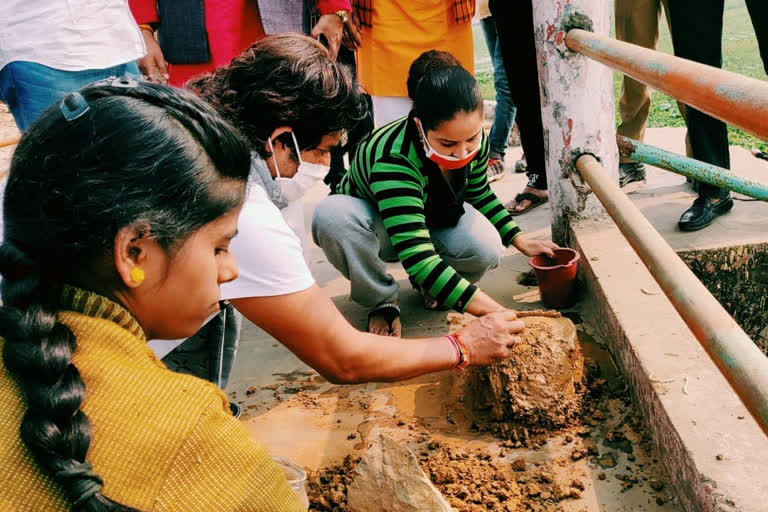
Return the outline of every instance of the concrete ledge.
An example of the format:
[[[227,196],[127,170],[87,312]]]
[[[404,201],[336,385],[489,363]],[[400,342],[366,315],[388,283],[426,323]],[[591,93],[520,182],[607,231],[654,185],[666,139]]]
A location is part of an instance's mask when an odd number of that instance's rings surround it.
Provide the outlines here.
[[[684,509],[692,511],[767,511],[768,477],[768,440],[704,351],[613,222],[606,218],[580,222],[571,226],[571,240],[583,255],[581,271],[586,296],[583,300],[584,317],[598,332],[632,387],[634,398],[646,421]]]

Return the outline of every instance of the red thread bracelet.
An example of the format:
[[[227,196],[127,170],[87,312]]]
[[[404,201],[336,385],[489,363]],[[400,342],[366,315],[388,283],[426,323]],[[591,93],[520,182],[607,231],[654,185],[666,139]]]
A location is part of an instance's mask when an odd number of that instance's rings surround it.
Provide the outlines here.
[[[452,335],[445,335],[444,337],[448,339],[453,347],[456,353],[456,361],[453,367],[456,368],[460,365],[461,361],[461,352],[457,342],[455,339]]]
[[[454,368],[460,370],[464,370],[467,366],[469,362],[468,358],[468,354],[466,349],[461,341],[457,335],[448,334],[444,336],[449,339],[453,345],[457,353],[457,362]]]

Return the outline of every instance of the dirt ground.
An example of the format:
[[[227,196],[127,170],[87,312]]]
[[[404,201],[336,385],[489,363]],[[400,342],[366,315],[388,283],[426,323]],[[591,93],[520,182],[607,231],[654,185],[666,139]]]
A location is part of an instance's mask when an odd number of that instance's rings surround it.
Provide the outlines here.
[[[367,436],[377,428],[409,447],[417,456],[424,471],[456,511],[476,512],[481,510],[554,512],[621,511],[679,511],[663,469],[654,456],[652,443],[631,404],[627,387],[608,356],[586,331],[584,324],[577,326],[585,361],[584,388],[578,409],[564,427],[549,430],[535,424],[528,429],[516,425],[505,438],[492,435],[487,425],[478,425],[463,399],[464,378],[454,372],[425,376],[402,383],[334,386],[310,370],[280,375],[278,383],[231,390],[230,397],[244,408],[243,423],[275,454],[286,456],[308,468],[311,511],[346,511],[346,487],[354,476],[356,464],[367,448]]]

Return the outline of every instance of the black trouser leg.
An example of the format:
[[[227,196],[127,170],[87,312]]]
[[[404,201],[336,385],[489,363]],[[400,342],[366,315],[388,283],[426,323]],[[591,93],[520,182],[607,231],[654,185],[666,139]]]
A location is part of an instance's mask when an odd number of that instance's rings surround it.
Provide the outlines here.
[[[369,96],[365,95],[368,105],[368,117],[359,123],[347,133],[347,142],[342,146],[337,146],[331,150],[331,162],[328,174],[323,181],[330,186],[333,191],[346,172],[346,168],[344,164],[344,156],[347,152],[352,159],[360,143],[373,129],[373,123],[372,104]],[[339,49],[338,62],[345,65],[350,69],[353,76],[356,76],[356,62],[354,52],[343,46]]]
[[[746,0],[746,3],[756,35],[760,53],[764,66],[764,70],[768,75],[768,1],[764,0]]]
[[[513,1],[509,0],[490,0],[490,9],[496,21],[499,43],[508,79],[512,101],[517,107],[516,121],[520,131],[522,146],[525,153],[528,167],[529,186],[541,190],[546,190],[547,186],[543,132],[535,40],[533,21],[532,0]]]
[[[722,40],[724,0],[672,0],[669,4],[673,44],[676,56],[716,67],[722,67]],[[730,168],[730,162],[727,127],[725,123],[688,106],[686,120],[688,128],[693,158],[725,168]],[[699,196],[711,198],[724,196],[729,193],[709,184],[698,183]]]

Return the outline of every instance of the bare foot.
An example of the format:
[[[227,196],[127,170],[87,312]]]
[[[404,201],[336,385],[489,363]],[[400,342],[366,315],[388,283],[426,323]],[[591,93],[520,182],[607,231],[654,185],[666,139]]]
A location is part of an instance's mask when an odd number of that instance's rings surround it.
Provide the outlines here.
[[[383,309],[369,314],[368,325],[368,332],[378,335],[400,338],[401,336],[402,326],[399,314],[393,317],[394,310],[390,309]]]
[[[508,203],[505,206],[507,210],[515,211],[519,212],[523,211],[530,206],[531,200],[525,199],[518,203],[513,200]],[[526,186],[521,193],[530,193],[535,195],[540,198],[544,199],[548,198],[548,191],[544,190],[541,190]]]

